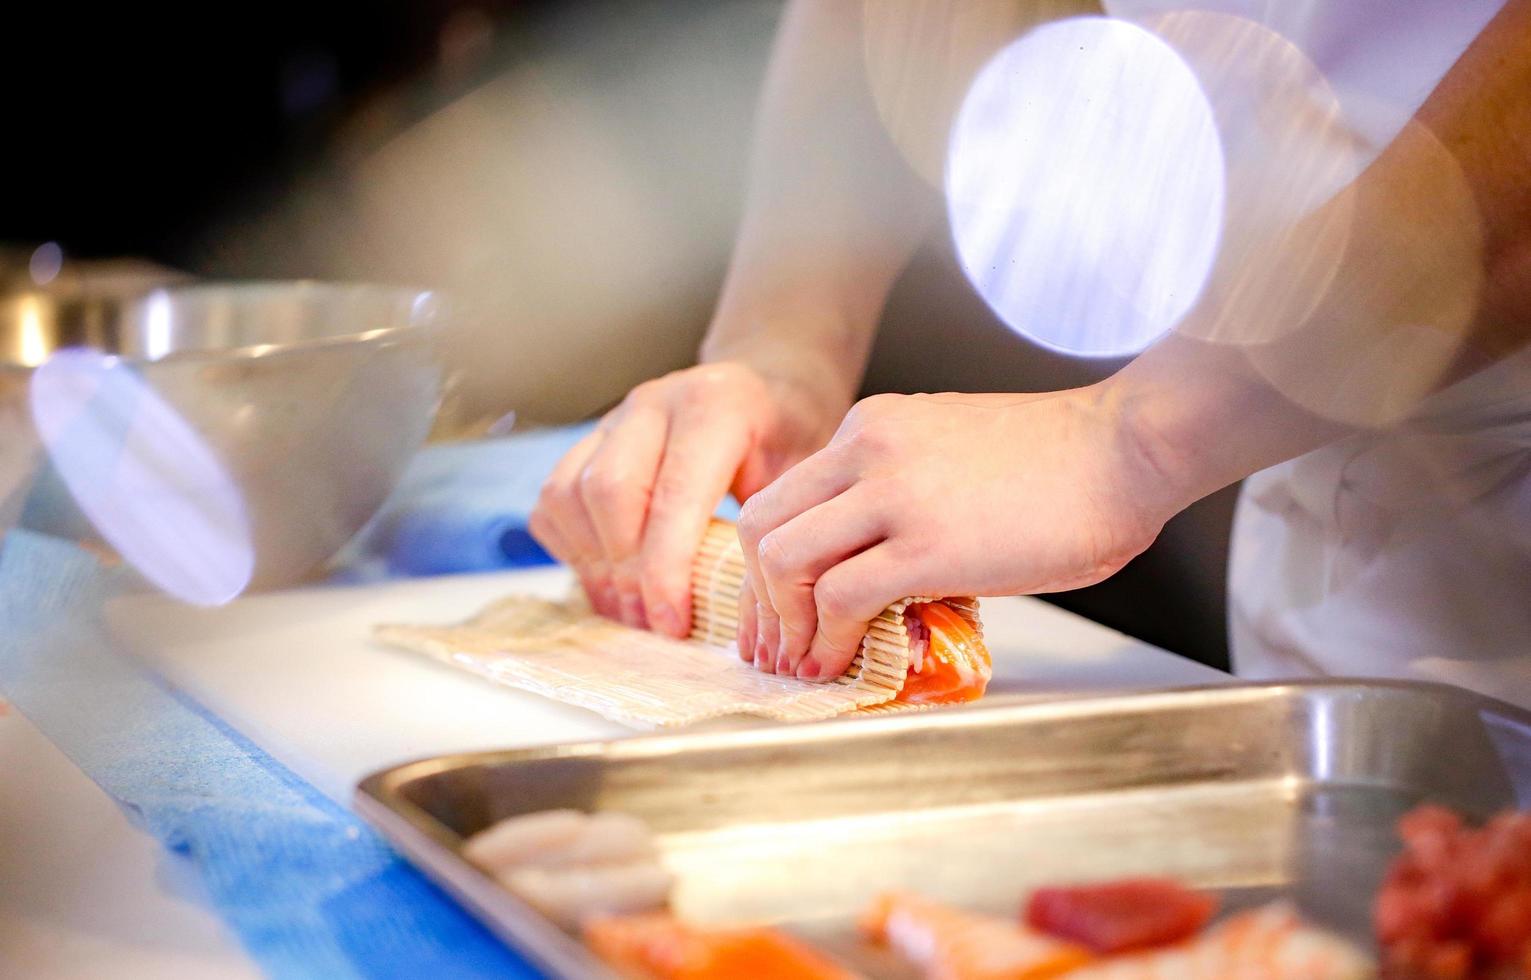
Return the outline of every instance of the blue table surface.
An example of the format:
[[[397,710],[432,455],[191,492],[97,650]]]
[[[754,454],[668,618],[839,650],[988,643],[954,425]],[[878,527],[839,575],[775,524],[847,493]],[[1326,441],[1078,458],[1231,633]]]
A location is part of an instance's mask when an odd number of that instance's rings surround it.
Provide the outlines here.
[[[354,815],[331,802],[255,746],[114,648],[100,615],[104,600],[136,585],[129,572],[105,570],[91,555],[65,541],[14,530],[0,545],[0,691],[149,833],[196,865],[215,906],[262,969],[275,977],[534,977],[540,974],[421,876]],[[351,581],[498,567],[548,560],[521,532],[545,473],[585,429],[579,426],[470,444],[433,447],[421,453],[376,521],[359,537],[338,577]]]

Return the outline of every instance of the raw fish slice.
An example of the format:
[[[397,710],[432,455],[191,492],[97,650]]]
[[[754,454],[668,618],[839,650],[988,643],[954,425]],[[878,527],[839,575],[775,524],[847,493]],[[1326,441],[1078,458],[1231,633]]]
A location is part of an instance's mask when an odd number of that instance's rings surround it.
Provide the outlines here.
[[[667,903],[674,877],[655,860],[639,860],[623,863],[551,868],[534,866],[512,869],[495,876],[502,885],[563,928],[573,929],[591,917],[629,914],[661,908]]]
[[[1029,898],[1025,911],[1026,924],[1050,935],[1080,943],[1103,955],[1150,949],[1190,939],[1202,931],[1217,909],[1215,897],[1189,888],[1173,879],[1129,879],[1091,884],[1037,889]]]
[[[862,929],[872,938],[886,943],[923,970],[927,980],[1043,980],[1064,975],[1089,962],[1093,957],[1085,948],[1058,940],[1001,918],[962,911],[912,893],[897,892],[881,895],[861,921]]]
[[[661,866],[650,831],[643,822],[629,815],[614,813],[587,814],[568,809],[541,812],[507,818],[468,839],[463,846],[463,856],[492,875],[502,885],[564,928],[574,928],[589,916],[639,912],[665,905],[674,878]]]
[[[644,822],[628,814],[609,812],[603,812],[590,815],[579,834],[562,848],[553,848],[529,859],[531,863],[541,866],[587,865],[635,860],[641,858],[655,858],[657,851],[650,830]]]
[[[603,918],[590,921],[583,930],[586,943],[600,958],[626,976],[651,980],[855,980],[856,975],[793,938],[773,929],[755,928],[706,930],[686,925],[665,912],[645,915]]]
[[[656,852],[651,833],[642,821],[627,814],[603,813],[588,815],[571,810],[556,810],[505,819],[469,839],[463,848],[466,858],[482,867],[494,871],[527,865],[550,867],[589,865],[627,861],[654,856]]]
[[[579,836],[589,818],[583,813],[570,809],[558,809],[503,819],[469,838],[463,845],[463,855],[471,862],[487,870],[493,871],[516,866],[545,852],[565,848]]]
[[[908,673],[896,701],[914,704],[955,703],[976,700],[982,696],[992,675],[991,657],[976,626],[944,601],[912,603],[904,611],[905,625],[909,635],[910,663]]]
[[[1280,903],[1232,916],[1196,939],[1178,946],[1106,959],[1067,975],[1070,980],[1360,980],[1377,975],[1372,961],[1345,940],[1305,924],[1291,907]]]

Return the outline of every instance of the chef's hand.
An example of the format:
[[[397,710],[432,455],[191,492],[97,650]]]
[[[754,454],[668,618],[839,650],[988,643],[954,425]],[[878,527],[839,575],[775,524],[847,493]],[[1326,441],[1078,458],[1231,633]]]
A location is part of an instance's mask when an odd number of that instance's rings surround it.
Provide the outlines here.
[[[1105,385],[1050,395],[879,395],[856,404],[827,446],[747,501],[739,531],[756,603],[741,602],[740,656],[767,671],[820,680],[836,677],[848,668],[870,620],[893,601],[911,595],[1006,595],[1066,590],[1099,582],[1144,550],[1184,502],[1163,472],[1163,463],[1135,432]]]
[[[849,404],[819,392],[784,369],[769,374],[737,362],[719,362],[688,368],[638,386],[559,462],[544,487],[530,522],[530,531],[551,553],[574,568],[597,611],[636,627],[647,627],[676,637],[690,630],[690,568],[708,520],[727,492],[743,500],[826,442]]]

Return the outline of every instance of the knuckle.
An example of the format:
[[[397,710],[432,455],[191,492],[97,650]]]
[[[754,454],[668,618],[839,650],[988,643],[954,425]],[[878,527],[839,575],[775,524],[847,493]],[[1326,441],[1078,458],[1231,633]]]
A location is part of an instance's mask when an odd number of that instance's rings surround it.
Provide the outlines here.
[[[666,378],[659,378],[645,381],[632,388],[624,400],[624,404],[628,406],[647,405],[662,397],[667,384]]]
[[[657,476],[654,485],[654,505],[662,507],[672,507],[691,498],[694,487],[691,478],[682,471],[682,466],[668,467]]]
[[[556,479],[549,479],[541,486],[533,511],[533,517],[540,513],[545,515],[556,506],[560,485]]]
[[[746,381],[737,365],[720,363],[697,366],[685,374],[685,382],[677,392],[677,402],[680,408],[693,412],[736,403],[745,389]]]
[[[898,426],[894,423],[888,406],[892,404],[881,399],[896,399],[901,396],[879,395],[864,400],[856,405],[846,419],[844,435],[851,444],[861,450],[883,453],[895,451],[899,444]]]
[[[686,413],[699,413],[714,404],[719,390],[715,384],[709,381],[695,380],[683,388],[677,395],[677,406]]]
[[[883,425],[874,422],[862,425],[850,434],[849,442],[852,448],[863,455],[886,456],[896,448],[896,441]]]
[[[554,515],[566,511],[576,504],[577,499],[572,482],[561,479],[554,479],[545,483],[539,494],[537,510],[542,511],[550,518]]]
[[[852,596],[837,580],[825,577],[820,579],[815,585],[813,590],[816,607],[823,617],[844,618],[853,614]]]
[[[757,547],[758,560],[763,573],[776,579],[787,578],[793,567],[793,556],[791,547],[780,530],[765,534],[759,541]]]
[[[847,414],[846,419],[860,426],[886,417],[905,396],[888,393],[867,396],[855,403]]]
[[[598,464],[592,464],[582,471],[578,481],[580,497],[600,505],[609,505],[621,499],[624,494],[624,486],[620,476],[609,468]]]
[[[697,390],[726,391],[731,390],[737,381],[737,369],[735,365],[724,363],[698,365],[690,372],[689,379]]]
[[[763,490],[751,497],[742,505],[736,525],[743,545],[749,549],[757,548],[765,532],[767,490]]]
[[[860,430],[868,421],[871,413],[867,407],[868,399],[864,399],[853,404],[844,416],[840,427],[842,434],[849,436]]]

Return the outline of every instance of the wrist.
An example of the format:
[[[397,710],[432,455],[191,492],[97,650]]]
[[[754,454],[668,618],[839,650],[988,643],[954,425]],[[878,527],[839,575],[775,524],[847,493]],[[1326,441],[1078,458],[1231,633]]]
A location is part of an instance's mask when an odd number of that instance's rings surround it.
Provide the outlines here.
[[[1195,501],[1217,489],[1210,457],[1196,449],[1196,436],[1190,423],[1188,408],[1176,393],[1119,373],[1093,387],[1098,406],[1112,432],[1115,463],[1123,486],[1132,487],[1135,498],[1153,521],[1160,524]]]
[[[1119,430],[1123,454],[1151,504],[1172,514],[1192,503],[1255,472],[1304,453],[1350,433],[1349,427],[1314,415],[1291,402],[1253,369],[1238,350],[1172,336],[1099,385],[1099,396]]]
[[[780,398],[804,401],[837,419],[849,409],[859,390],[865,366],[866,355],[829,340],[833,328],[810,324],[800,317],[787,322],[756,320],[747,331],[720,329],[716,324],[700,347],[698,361],[702,364],[728,362],[744,365],[758,375]]]

